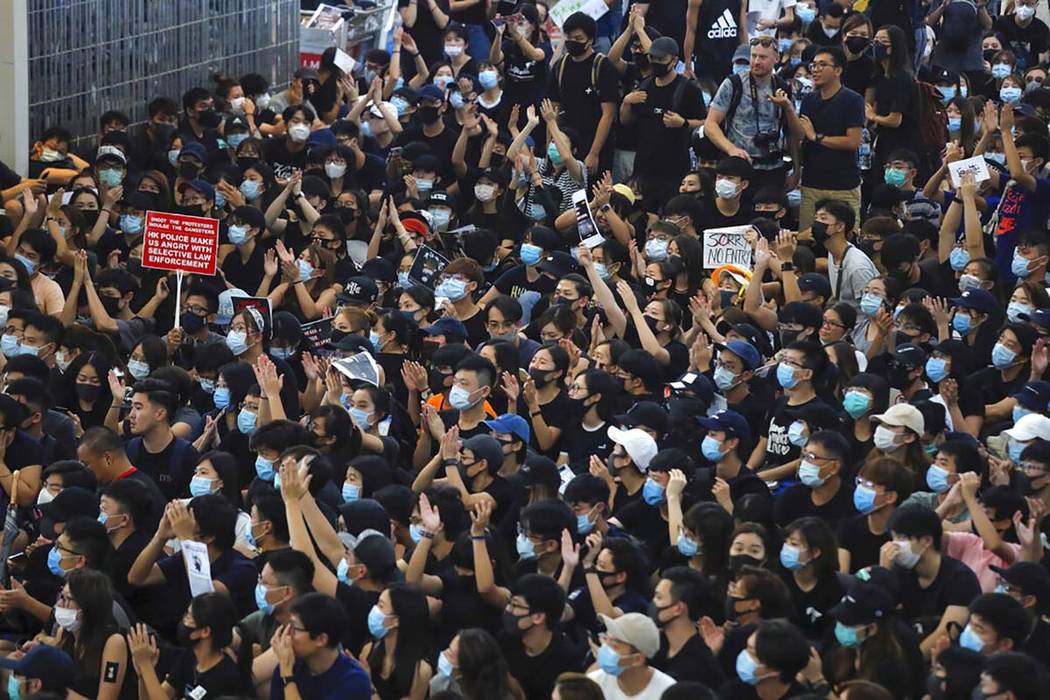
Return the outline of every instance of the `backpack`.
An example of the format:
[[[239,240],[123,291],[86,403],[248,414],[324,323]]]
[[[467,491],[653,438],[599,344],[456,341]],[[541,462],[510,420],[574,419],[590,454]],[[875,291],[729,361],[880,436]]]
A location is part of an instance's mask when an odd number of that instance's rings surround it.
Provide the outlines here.
[[[687,79],[682,76],[683,80],[679,80],[672,94],[669,111],[681,115],[681,107],[684,96],[684,92],[690,83],[696,85],[698,90],[702,90],[697,82],[693,80]],[[651,88],[655,81],[655,77],[651,76],[641,81],[636,89],[642,91],[647,91]]]
[[[593,94],[596,98],[598,94],[599,73],[600,66],[607,58],[602,52],[596,52],[592,64],[590,86]],[[560,61],[556,73],[556,80],[558,87],[559,95],[563,95],[561,90],[563,75],[566,63],[571,58],[566,54]]]
[[[942,18],[939,39],[948,50],[954,53],[962,53],[966,51],[975,37],[979,37],[981,33],[978,17],[978,9],[973,0],[944,0],[948,3]]]
[[[929,156],[938,156],[944,144],[947,140],[947,120],[946,107],[943,103],[941,95],[935,86],[929,83],[917,80],[917,100],[920,137],[923,145],[920,155]]]
[[[724,117],[722,124],[723,132],[728,132],[729,124],[733,119],[741,101],[744,89],[742,77],[734,73],[729,76],[732,89],[732,93],[730,103]],[[773,94],[778,90],[783,90],[789,98],[792,96],[791,86],[774,73],[771,77],[773,81]],[[781,125],[783,125],[784,115],[781,113]]]

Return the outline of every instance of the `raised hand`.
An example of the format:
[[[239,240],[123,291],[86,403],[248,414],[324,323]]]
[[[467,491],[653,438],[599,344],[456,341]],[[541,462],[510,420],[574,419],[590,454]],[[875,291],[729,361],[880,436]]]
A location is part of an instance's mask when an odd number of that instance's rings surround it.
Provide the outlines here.
[[[421,524],[425,530],[431,533],[437,533],[442,525],[438,507],[432,506],[426,494],[424,493],[419,496],[419,511]]]
[[[563,529],[561,535],[561,556],[565,566],[572,568],[578,566],[580,558],[580,545],[574,543],[572,537],[567,529]]]
[[[471,535],[475,537],[480,537],[486,535],[490,521],[493,507],[491,502],[486,499],[480,499],[476,503],[470,514],[471,518]]]
[[[504,371],[501,375],[501,386],[508,399],[508,405],[512,406],[516,405],[518,399],[521,394],[521,386],[516,375],[512,373]]]

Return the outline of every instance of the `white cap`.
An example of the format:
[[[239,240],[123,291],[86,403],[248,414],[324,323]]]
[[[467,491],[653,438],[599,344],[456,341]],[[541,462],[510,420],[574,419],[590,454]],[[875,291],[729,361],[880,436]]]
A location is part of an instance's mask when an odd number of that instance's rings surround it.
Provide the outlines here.
[[[233,302],[233,297],[247,297],[252,296],[243,290],[235,288],[225,290],[219,294],[217,317],[215,321],[216,325],[224,326],[230,324],[234,315]]]
[[[624,446],[627,453],[640,471],[646,471],[651,461],[659,451],[656,441],[646,432],[638,428],[633,428],[625,430],[612,426],[607,429],[608,436],[616,443]]]
[[[925,423],[923,415],[915,406],[905,403],[899,403],[890,407],[885,413],[870,417],[874,422],[895,427],[906,427],[921,438],[925,431]]]
[[[647,615],[631,612],[614,619],[604,614],[599,614],[600,619],[606,629],[608,636],[621,642],[631,645],[648,658],[655,656],[660,648],[660,633],[654,621]]]
[[[119,160],[122,164],[126,164],[127,160],[126,156],[122,150],[112,145],[103,145],[98,148],[96,155],[96,161],[104,156],[111,156]]]
[[[1026,414],[1018,420],[1012,428],[1002,431],[1008,437],[1019,442],[1027,442],[1034,439],[1039,439],[1045,441],[1050,441],[1050,418],[1039,414]]]

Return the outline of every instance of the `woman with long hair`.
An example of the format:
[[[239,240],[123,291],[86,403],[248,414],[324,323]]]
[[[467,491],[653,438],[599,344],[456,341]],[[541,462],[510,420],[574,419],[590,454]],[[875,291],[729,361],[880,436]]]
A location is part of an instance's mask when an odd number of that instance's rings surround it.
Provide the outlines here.
[[[315,244],[302,250],[297,258],[279,241],[275,251],[267,251],[264,263],[264,276],[256,296],[267,296],[274,307],[291,312],[305,322],[318,319],[327,311],[335,309],[338,288],[334,281],[336,259],[333,253]],[[271,287],[279,270],[283,278],[276,286]]]
[[[426,597],[418,588],[405,584],[393,584],[383,591],[368,615],[368,625],[373,641],[366,644],[361,651],[360,661],[369,671],[375,692],[381,700],[422,700],[426,697],[433,671],[428,661],[429,615]]]
[[[138,697],[136,676],[131,667],[128,645],[113,617],[114,593],[112,583],[106,574],[92,569],[76,569],[68,573],[53,610],[57,645],[74,659],[74,675],[69,694],[70,698],[89,698],[101,700],[131,700]]]
[[[478,628],[468,628],[460,631],[452,640],[448,648],[439,654],[437,663],[438,673],[430,682],[431,694],[447,690],[457,692],[466,700],[504,700],[525,698],[509,674],[507,665],[497,640],[486,630]]]
[[[794,622],[810,640],[818,640],[822,638],[830,620],[825,614],[842,598],[843,589],[837,575],[838,567],[838,550],[834,532],[825,520],[815,517],[803,517],[789,523],[785,529],[785,540],[780,551],[780,562],[783,569],[782,577],[791,593],[794,605]],[[811,610],[819,612],[819,616],[810,615]]]
[[[919,153],[918,94],[917,85],[912,71],[908,37],[902,29],[894,24],[880,27],[875,35],[874,52],[876,66],[875,95],[874,103],[868,102],[865,107],[866,117],[877,129],[874,150],[875,158],[871,170],[880,177],[889,154],[894,150],[906,148]],[[924,166],[920,171],[920,178],[924,178],[928,171]]]
[[[110,359],[101,352],[96,351],[79,356],[73,362],[63,376],[70,413],[81,430],[86,430],[92,427],[103,425],[114,401],[122,402],[124,397],[112,397],[108,376],[110,371],[114,366]]]
[[[208,697],[241,696],[251,691],[251,640],[237,624],[238,615],[228,593],[212,592],[194,598],[177,628],[177,644],[183,649],[163,682],[158,677],[155,664],[159,655],[156,643],[146,625],[140,623],[129,630],[128,640],[135,669],[139,676],[146,695],[150,699],[183,697],[186,688],[205,690]],[[234,640],[234,629],[237,629],[240,643],[235,659],[225,652]]]

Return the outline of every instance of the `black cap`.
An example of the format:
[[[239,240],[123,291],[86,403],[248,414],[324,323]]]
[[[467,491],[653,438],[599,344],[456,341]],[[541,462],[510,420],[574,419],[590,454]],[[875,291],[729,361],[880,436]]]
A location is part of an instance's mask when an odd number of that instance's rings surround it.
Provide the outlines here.
[[[885,590],[880,586],[865,582],[858,582],[852,586],[838,604],[831,608],[827,613],[833,618],[844,625],[852,627],[870,624],[887,617],[893,611],[893,602]]]
[[[486,434],[480,434],[468,438],[462,442],[462,449],[469,450],[473,453],[475,460],[485,460],[490,470],[494,467],[498,469],[502,465],[504,457],[500,442],[490,435]]]
[[[829,279],[825,276],[818,273],[813,272],[802,275],[797,282],[800,292],[812,292],[822,297],[826,300],[831,297],[831,287]]]
[[[532,455],[527,458],[519,471],[526,485],[545,485],[553,489],[559,488],[560,484],[559,469],[553,461],[540,455]]]
[[[378,296],[378,289],[374,281],[368,277],[362,276],[356,276],[347,281],[343,291],[338,295],[337,299],[340,303],[363,304],[370,304],[374,302]]]
[[[665,36],[653,40],[648,51],[648,57],[660,59],[679,55],[679,46],[675,39]]]
[[[375,280],[392,283],[397,281],[397,273],[393,265],[388,259],[381,257],[377,257],[368,260],[362,265],[361,270],[362,274]]]
[[[339,508],[339,512],[343,517],[345,526],[348,533],[356,537],[362,532],[370,529],[381,533],[390,532],[390,518],[385,508],[376,500],[369,498],[362,498],[342,504]]]
[[[536,267],[541,272],[549,272],[559,279],[568,274],[579,271],[579,266],[569,253],[561,251],[553,251],[544,257]]]
[[[374,580],[387,580],[390,575],[396,567],[396,558],[392,542],[383,534],[377,531],[358,540],[353,549],[354,557],[368,568],[370,578]]]
[[[780,311],[778,319],[781,323],[795,323],[800,324],[805,328],[812,328],[819,329],[823,322],[823,315],[820,309],[813,304],[799,301],[787,303]]]
[[[927,358],[927,353],[921,347],[911,344],[906,344],[896,348],[895,360],[899,364],[908,367],[913,368],[925,365]]]
[[[668,422],[668,415],[665,409],[658,403],[651,401],[638,401],[626,414],[614,416],[614,420],[622,426],[627,428],[638,427],[648,428],[660,435],[666,433]]]
[[[1050,606],[1050,573],[1042,564],[1035,562],[1022,561],[1015,563],[1008,567],[989,565],[990,569],[1000,575],[1008,584],[1021,590],[1022,595],[1031,595],[1036,597],[1040,610]]]
[[[80,487],[70,487],[62,490],[51,502],[39,505],[39,509],[42,515],[53,523],[64,523],[78,517],[97,518],[99,513],[99,495],[93,491]]]

